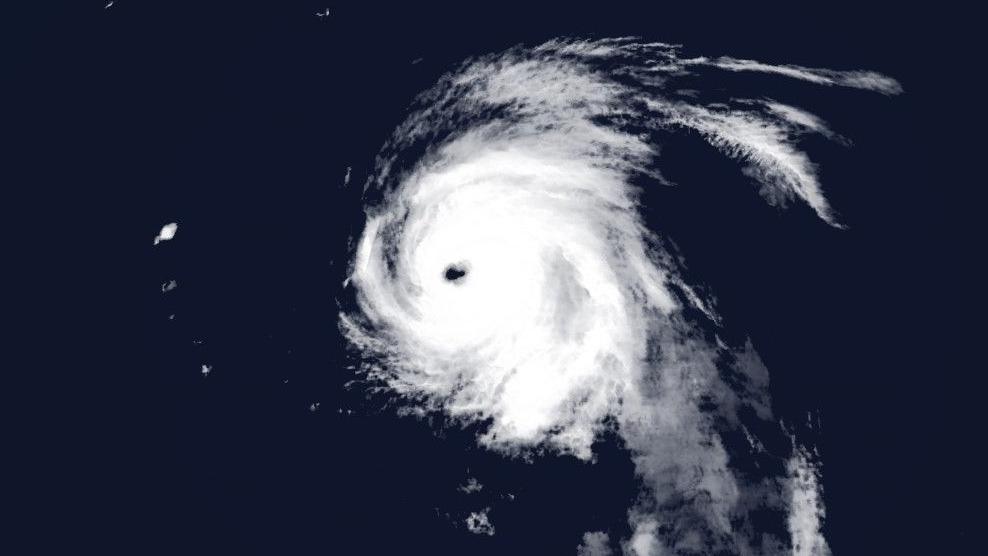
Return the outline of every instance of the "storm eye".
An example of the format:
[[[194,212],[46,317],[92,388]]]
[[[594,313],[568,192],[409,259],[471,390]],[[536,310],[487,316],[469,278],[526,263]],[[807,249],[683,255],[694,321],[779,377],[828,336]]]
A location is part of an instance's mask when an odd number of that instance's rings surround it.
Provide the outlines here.
[[[463,280],[461,279],[467,275],[468,269],[466,263],[455,263],[457,264],[452,264],[446,267],[444,274],[446,280],[454,283]]]

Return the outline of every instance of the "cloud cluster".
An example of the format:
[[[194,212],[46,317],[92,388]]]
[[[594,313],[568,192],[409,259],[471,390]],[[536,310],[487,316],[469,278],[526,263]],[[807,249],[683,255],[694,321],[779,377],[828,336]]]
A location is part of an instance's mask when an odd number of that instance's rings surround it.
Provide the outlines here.
[[[833,134],[820,119],[796,107],[765,99],[702,103],[695,89],[677,88],[676,80],[696,77],[697,68],[774,73],[821,84],[869,89],[888,94],[900,90],[892,79],[868,72],[839,72],[730,59],[680,58],[678,47],[627,39],[591,41],[560,40],[467,61],[417,98],[415,109],[381,150],[374,176],[365,185],[381,199],[367,207],[367,220],[347,282],[356,296],[358,309],[340,314],[340,328],[360,353],[364,377],[385,386],[410,407],[439,412],[459,421],[489,423],[478,441],[506,455],[547,448],[592,462],[594,441],[606,426],[617,430],[633,458],[644,496],[628,513],[632,536],[618,544],[626,554],[822,554],[828,551],[820,532],[822,508],[814,460],[794,442],[791,454],[768,454],[758,436],[787,434],[773,420],[768,397],[768,374],[750,345],[729,346],[716,335],[720,322],[710,302],[684,281],[680,263],[642,220],[633,178],[661,178],[655,159],[663,137],[684,132],[695,133],[741,164],[771,202],[801,201],[829,225],[841,226],[820,188],[814,165],[796,143],[803,133]],[[607,554],[612,542],[606,533],[588,533],[580,549],[584,554]],[[752,520],[756,512],[778,521],[780,531],[767,531]]]

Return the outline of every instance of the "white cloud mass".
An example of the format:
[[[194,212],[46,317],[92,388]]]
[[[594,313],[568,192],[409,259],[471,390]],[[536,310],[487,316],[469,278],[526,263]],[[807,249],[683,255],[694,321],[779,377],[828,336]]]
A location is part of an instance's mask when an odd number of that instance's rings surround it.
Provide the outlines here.
[[[172,240],[176,234],[178,229],[178,224],[173,222],[168,224],[164,225],[154,239],[154,245],[158,245],[160,242]]]
[[[693,132],[742,165],[771,203],[804,202],[828,225],[842,226],[821,190],[814,165],[796,143],[803,133],[831,134],[825,123],[807,111],[774,101],[734,99],[708,104],[700,103],[695,79],[700,71],[748,71],[779,74],[815,83],[894,93],[902,90],[894,80],[871,72],[839,72],[723,58],[680,59],[677,46],[626,39],[562,40],[469,60],[418,97],[413,110],[382,149],[366,188],[375,192],[347,281],[357,306],[340,314],[340,327],[360,355],[365,381],[384,385],[400,400],[421,412],[439,411],[460,422],[489,422],[478,442],[508,455],[546,448],[592,462],[594,439],[608,426],[618,432],[632,456],[644,496],[628,511],[631,537],[614,545],[628,554],[827,554],[829,549],[820,532],[823,513],[814,459],[794,441],[791,454],[768,453],[762,442],[765,436],[788,437],[771,413],[767,372],[750,344],[728,346],[716,333],[721,324],[709,301],[683,280],[681,263],[642,220],[634,177],[662,179],[655,167],[659,143],[670,134]],[[581,554],[609,553],[610,536],[600,531],[584,537]],[[779,531],[766,532],[752,521],[755,510],[777,519]],[[487,518],[477,514],[472,523],[479,528]],[[688,88],[675,82],[692,77]]]
[[[613,553],[609,545],[609,534],[598,531],[596,532],[588,532],[584,534],[583,541],[577,548],[577,556],[611,556]]]

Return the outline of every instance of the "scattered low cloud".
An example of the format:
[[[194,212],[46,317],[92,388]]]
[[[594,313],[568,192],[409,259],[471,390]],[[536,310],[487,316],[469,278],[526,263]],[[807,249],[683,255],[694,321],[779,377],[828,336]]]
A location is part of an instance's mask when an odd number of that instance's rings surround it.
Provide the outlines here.
[[[468,529],[472,534],[492,536],[495,534],[495,529],[488,516],[489,509],[478,512],[472,512],[465,520]]]
[[[483,485],[475,478],[471,477],[465,484],[458,487],[458,490],[464,493],[470,494],[478,492],[483,489]]]

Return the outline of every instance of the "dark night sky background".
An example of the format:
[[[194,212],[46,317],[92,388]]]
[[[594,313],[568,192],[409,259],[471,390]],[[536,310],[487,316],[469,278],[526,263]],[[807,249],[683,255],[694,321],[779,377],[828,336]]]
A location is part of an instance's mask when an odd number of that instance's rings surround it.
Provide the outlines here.
[[[732,328],[748,332],[771,372],[777,412],[795,419],[808,408],[820,410],[828,541],[836,554],[955,554],[979,532],[961,497],[977,480],[970,437],[954,425],[968,413],[967,396],[947,398],[947,386],[965,365],[949,350],[945,299],[955,295],[938,270],[954,266],[953,249],[934,238],[945,224],[943,181],[934,178],[927,146],[937,124],[931,107],[933,53],[917,36],[941,24],[918,11],[792,3],[783,8],[675,7],[657,1],[630,10],[608,2],[584,8],[461,3],[454,7],[355,7],[358,3],[268,2],[117,2],[108,9],[92,1],[57,10],[6,35],[16,81],[25,87],[18,155],[34,169],[24,183],[53,202],[50,220],[91,206],[93,233],[110,233],[132,244],[112,263],[121,269],[86,293],[103,318],[126,331],[99,344],[112,352],[71,380],[79,417],[50,417],[64,444],[38,468],[37,493],[23,508],[34,546],[100,547],[104,553],[457,554],[571,554],[583,531],[609,528],[620,533],[634,488],[631,465],[613,442],[604,442],[595,467],[550,455],[536,465],[505,461],[473,447],[472,432],[449,428],[441,435],[413,419],[397,419],[383,401],[343,390],[347,362],[335,324],[349,236],[359,234],[363,219],[359,187],[372,169],[374,156],[415,95],[464,58],[560,36],[637,36],[682,44],[689,55],[720,55],[825,68],[875,70],[900,80],[907,92],[897,97],[749,76],[725,75],[725,87],[773,97],[811,110],[853,141],[852,149],[822,142],[808,146],[829,198],[850,229],[837,232],[801,206],[782,212],[764,204],[731,161],[674,140],[663,150],[662,169],[679,187],[646,194],[647,216],[675,239],[694,273],[714,291]],[[479,538],[446,519],[490,505],[498,535]],[[77,244],[72,254],[75,272],[92,275],[103,260]],[[177,239],[153,249],[150,242],[163,223],[180,222]],[[486,486],[474,499],[456,492],[468,470]],[[180,287],[162,296],[160,284],[173,278]],[[515,493],[512,505],[486,497]],[[95,355],[94,345],[80,343],[79,354]],[[208,378],[198,372],[204,362],[214,367]],[[348,166],[354,187],[341,187]]]

